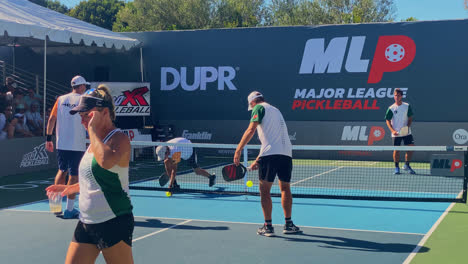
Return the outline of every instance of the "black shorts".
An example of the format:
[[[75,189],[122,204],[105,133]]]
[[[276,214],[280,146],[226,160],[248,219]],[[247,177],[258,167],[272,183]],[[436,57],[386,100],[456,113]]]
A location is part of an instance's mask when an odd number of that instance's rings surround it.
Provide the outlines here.
[[[409,145],[414,144],[414,140],[412,135],[411,134],[403,137],[393,137],[393,145],[396,146],[400,146],[402,141],[403,141],[404,145]]]
[[[57,158],[59,169],[64,172],[68,172],[70,176],[78,176],[78,168],[81,160],[84,154],[85,153],[81,151],[61,150],[57,149]]]
[[[193,152],[191,156],[186,160],[188,165],[194,169],[199,168],[199,166],[197,162],[197,154],[195,149],[193,149]]]
[[[283,182],[290,182],[291,178],[292,170],[292,158],[288,156],[284,155],[271,155],[267,156],[263,156],[258,159],[259,169],[259,180],[265,180],[269,182],[274,182],[276,175],[278,175],[278,179]]]
[[[134,226],[134,219],[133,214],[126,214],[124,215],[118,216],[105,222],[96,224],[86,224],[80,221],[77,224],[72,241],[78,243],[95,244],[99,250],[112,247],[123,240],[127,245],[132,246],[132,241]]]

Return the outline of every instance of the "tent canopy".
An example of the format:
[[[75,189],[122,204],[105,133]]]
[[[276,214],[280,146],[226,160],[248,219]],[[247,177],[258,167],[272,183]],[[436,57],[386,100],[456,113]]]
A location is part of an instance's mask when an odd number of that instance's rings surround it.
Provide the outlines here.
[[[59,46],[80,45],[104,47],[122,49],[129,49],[135,46],[139,45],[139,41],[97,26],[85,22],[62,14],[32,3],[26,0],[0,0],[0,45],[17,44],[27,46],[43,46],[47,36],[48,40],[48,46]]]

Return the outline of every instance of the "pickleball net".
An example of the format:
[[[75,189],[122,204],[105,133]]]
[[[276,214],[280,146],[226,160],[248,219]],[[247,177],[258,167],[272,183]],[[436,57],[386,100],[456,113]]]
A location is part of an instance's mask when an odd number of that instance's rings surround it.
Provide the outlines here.
[[[406,201],[437,202],[466,202],[467,176],[467,146],[359,146],[295,145],[293,149],[293,170],[290,184],[293,197],[339,199]],[[181,186],[180,192],[212,193],[230,195],[258,195],[258,171],[248,171],[245,179],[229,182],[224,181],[221,173],[223,166],[232,163],[237,144],[174,144],[159,142],[132,142],[132,161],[130,167],[130,189],[167,191],[169,186],[160,186],[158,180],[161,175],[165,171],[163,162],[158,162],[154,150],[159,145],[170,147],[181,152],[182,159],[178,165],[177,182]],[[260,145],[247,145],[242,152],[241,160],[246,167],[258,156]],[[196,174],[192,168],[194,159],[199,167],[217,175],[216,185],[208,187],[208,178]],[[412,151],[411,167],[416,174],[404,170],[406,151]],[[400,152],[400,174],[395,174],[395,166],[392,153],[396,150]],[[280,196],[281,192],[276,182],[271,189],[272,196]],[[250,180],[254,185],[249,188],[245,183]]]

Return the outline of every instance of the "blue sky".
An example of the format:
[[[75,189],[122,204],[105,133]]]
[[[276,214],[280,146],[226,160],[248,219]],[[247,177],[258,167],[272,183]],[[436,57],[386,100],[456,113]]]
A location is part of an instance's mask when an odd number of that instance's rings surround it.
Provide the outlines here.
[[[396,22],[409,17],[414,17],[420,20],[432,20],[453,19],[468,18],[468,10],[464,9],[464,0],[394,0],[397,8],[396,17]],[[80,0],[60,0],[60,2],[70,7],[74,6],[80,2]]]

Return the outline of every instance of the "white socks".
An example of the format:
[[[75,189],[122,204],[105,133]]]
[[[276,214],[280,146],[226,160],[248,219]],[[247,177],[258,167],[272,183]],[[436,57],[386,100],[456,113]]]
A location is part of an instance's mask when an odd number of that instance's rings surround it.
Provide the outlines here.
[[[67,198],[67,205],[66,209],[69,211],[72,211],[74,208],[74,203],[75,199],[71,199]]]

